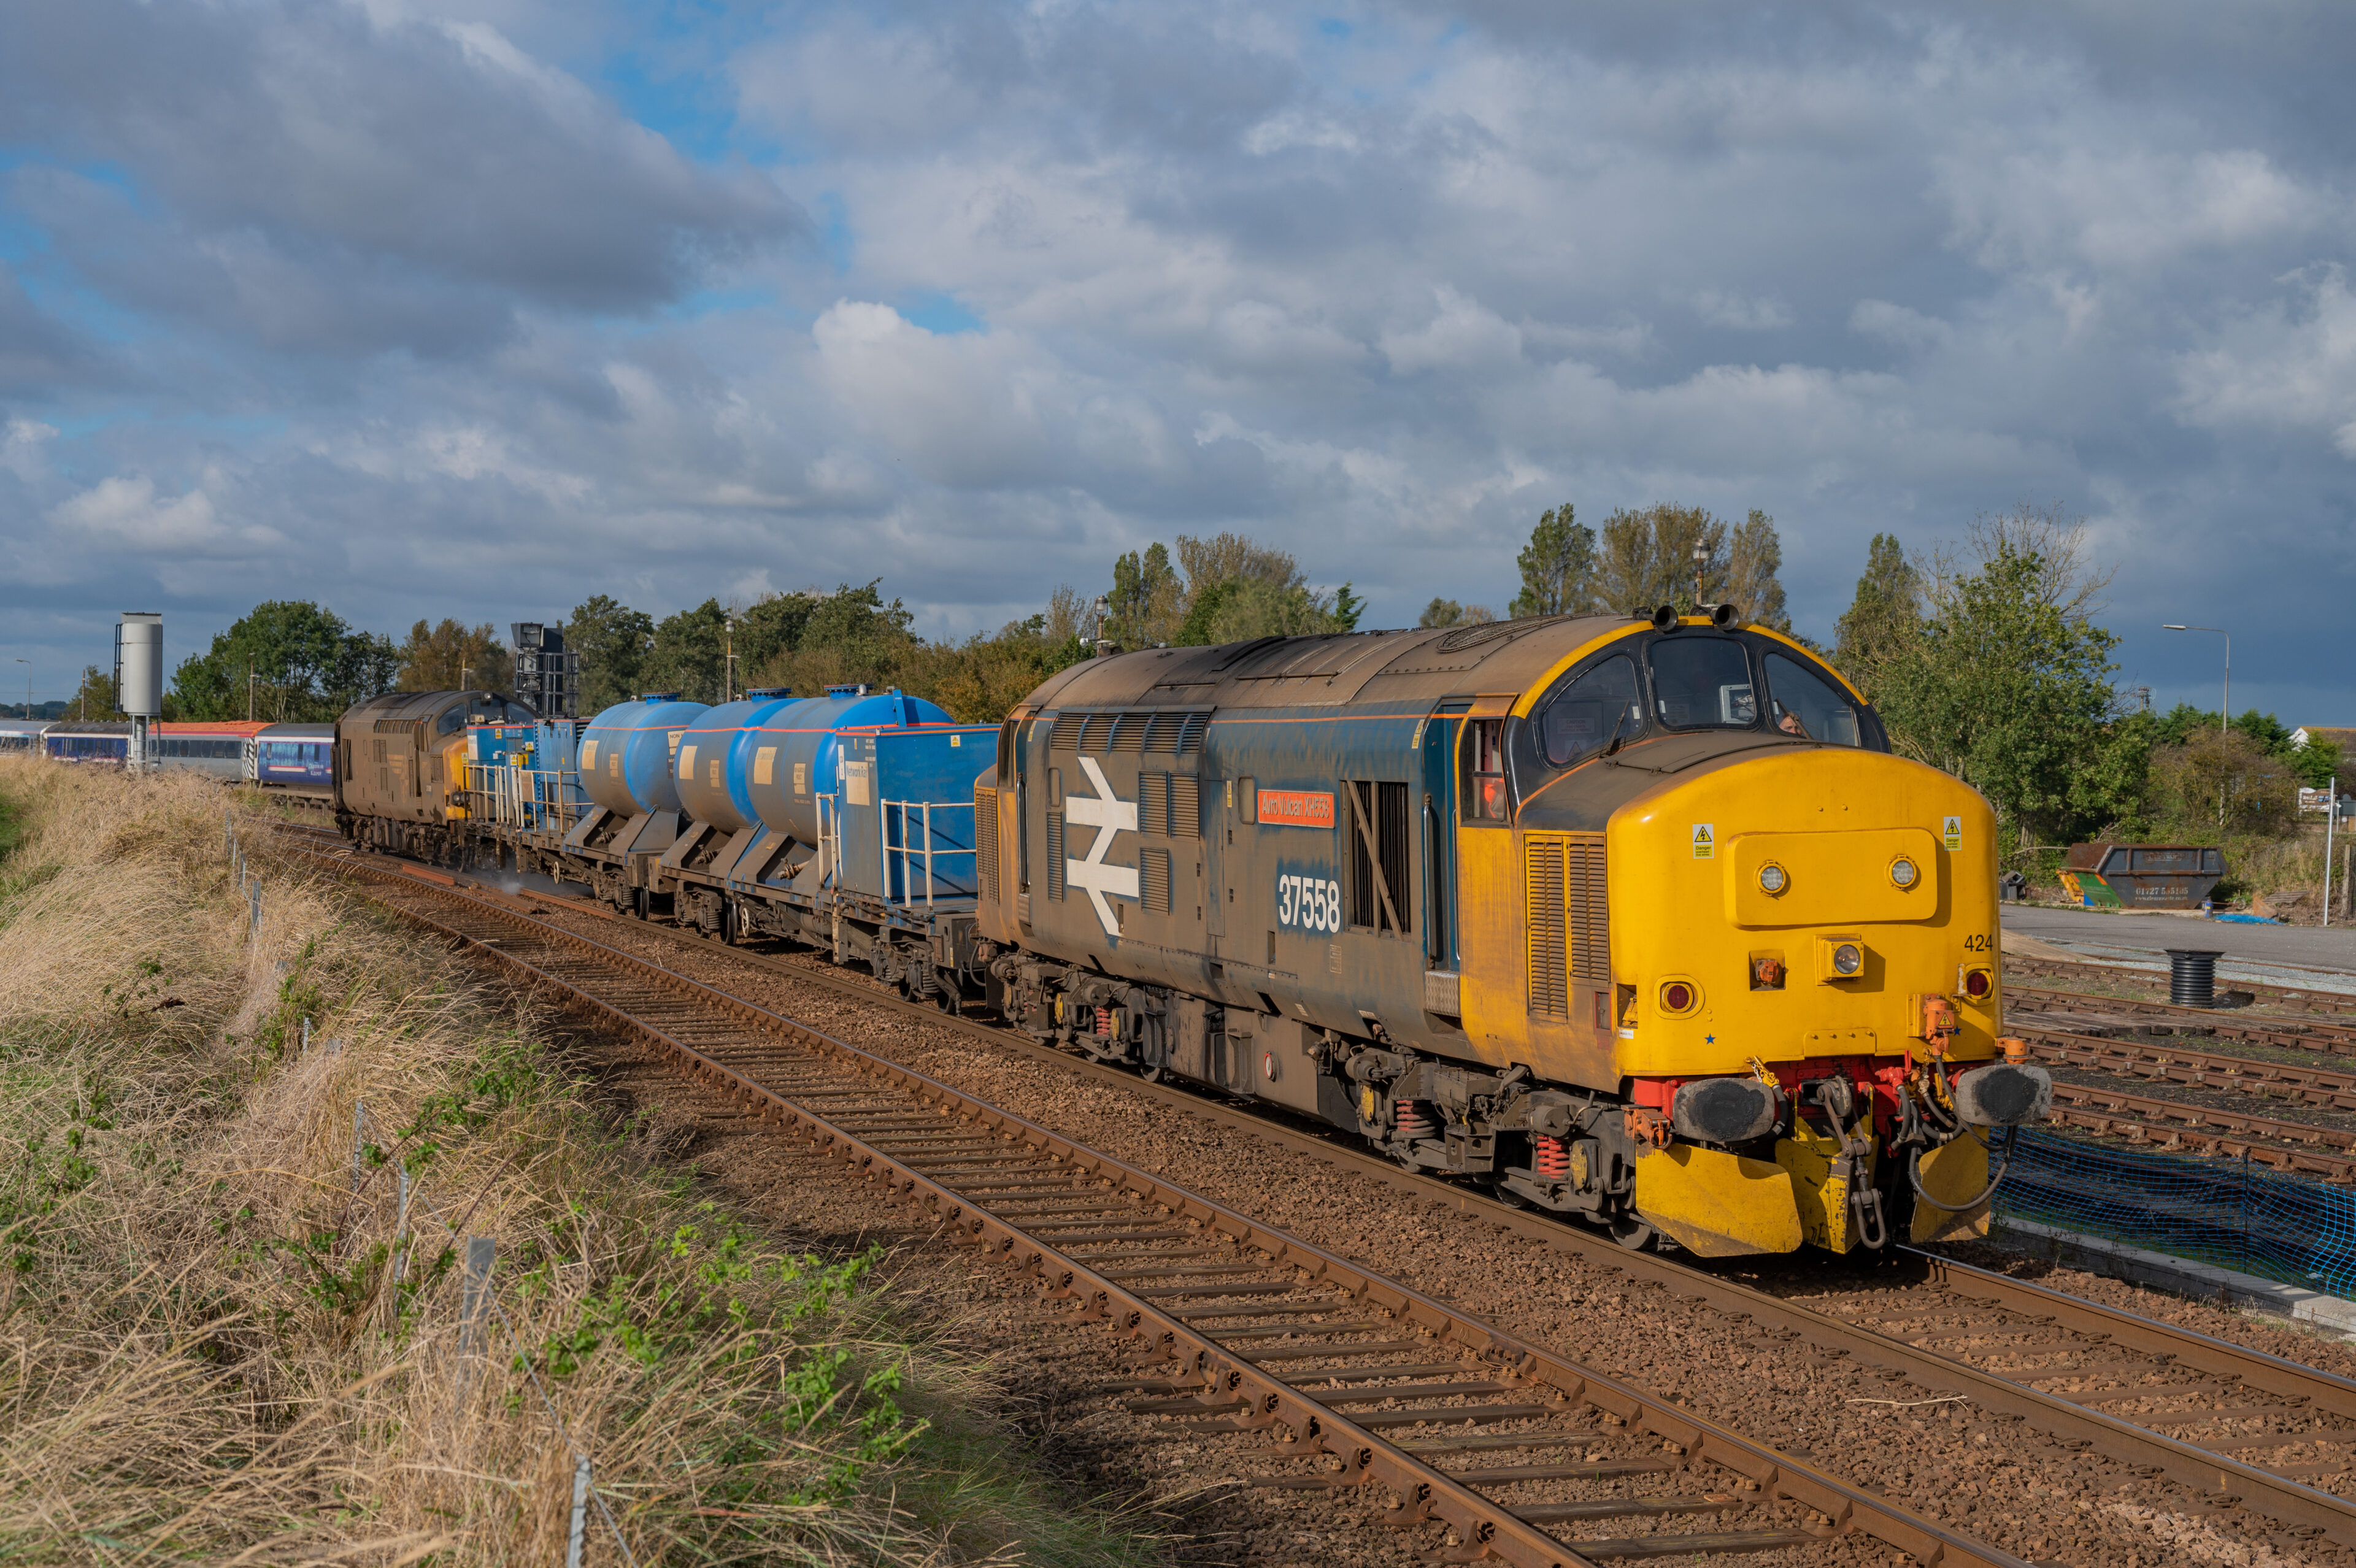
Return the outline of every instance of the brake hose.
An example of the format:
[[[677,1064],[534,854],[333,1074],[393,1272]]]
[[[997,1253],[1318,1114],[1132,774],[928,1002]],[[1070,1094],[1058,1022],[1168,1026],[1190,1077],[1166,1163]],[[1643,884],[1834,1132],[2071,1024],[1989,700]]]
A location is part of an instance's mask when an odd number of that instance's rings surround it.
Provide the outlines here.
[[[1987,1186],[1980,1194],[1960,1205],[1951,1205],[1930,1196],[1922,1184],[1919,1172],[1923,1151],[1919,1147],[1910,1150],[1907,1168],[1911,1185],[1918,1200],[1947,1213],[1962,1213],[1976,1208],[1990,1199],[2006,1173],[2013,1152],[2018,1128],[2009,1127],[2003,1157]],[[1978,1135],[1967,1132],[1965,1136],[1977,1138]]]

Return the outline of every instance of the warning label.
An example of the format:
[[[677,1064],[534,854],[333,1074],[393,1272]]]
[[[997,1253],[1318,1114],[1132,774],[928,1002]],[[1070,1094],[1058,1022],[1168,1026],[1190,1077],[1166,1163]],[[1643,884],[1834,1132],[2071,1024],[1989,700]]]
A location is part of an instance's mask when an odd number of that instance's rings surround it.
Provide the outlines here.
[[[1714,824],[1693,824],[1692,834],[1692,848],[1693,858],[1698,860],[1707,860],[1714,859],[1715,839]]]
[[[1949,851],[1959,851],[1962,847],[1962,823],[1960,816],[1948,816],[1944,818],[1943,838],[1944,848]]]

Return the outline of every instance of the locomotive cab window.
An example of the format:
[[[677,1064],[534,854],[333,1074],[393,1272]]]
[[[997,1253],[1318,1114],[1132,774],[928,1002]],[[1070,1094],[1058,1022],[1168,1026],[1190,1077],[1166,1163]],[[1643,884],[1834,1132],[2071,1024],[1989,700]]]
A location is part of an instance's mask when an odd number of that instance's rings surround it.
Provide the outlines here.
[[[1510,803],[1505,772],[1502,719],[1473,719],[1465,722],[1461,748],[1460,793],[1464,821],[1503,824],[1510,819]]]
[[[1616,736],[1623,741],[1633,738],[1643,726],[1643,706],[1633,661],[1623,656],[1612,656],[1574,678],[1547,704],[1538,716],[1537,739],[1548,768],[1568,768],[1607,748]]]
[[[1781,653],[1770,653],[1764,659],[1771,725],[1778,731],[1808,740],[1855,747],[1863,744],[1857,708],[1847,691]]]
[[[1655,715],[1669,729],[1749,728],[1756,721],[1756,703],[1748,656],[1742,645],[1730,638],[1689,635],[1658,639],[1649,649]]]

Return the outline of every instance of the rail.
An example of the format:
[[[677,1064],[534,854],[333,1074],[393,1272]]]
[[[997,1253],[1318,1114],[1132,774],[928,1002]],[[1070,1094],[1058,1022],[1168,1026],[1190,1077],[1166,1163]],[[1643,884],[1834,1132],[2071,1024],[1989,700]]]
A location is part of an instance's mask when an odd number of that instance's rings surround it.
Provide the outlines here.
[[[1519,1338],[1399,1282],[907,1068],[651,962],[428,876],[345,861],[340,869],[461,909],[426,912],[413,897],[384,900],[395,911],[630,1030],[704,1086],[738,1099],[752,1115],[798,1134],[885,1198],[927,1210],[946,1238],[1027,1275],[1072,1320],[1110,1327],[1158,1376],[1097,1392],[1143,1394],[1130,1409],[1186,1422],[1178,1432],[1262,1434],[1278,1441],[1255,1455],[1318,1467],[1245,1479],[1262,1488],[1387,1487],[1400,1499],[1387,1521],[1449,1527],[1461,1562],[1484,1556],[1526,1568],[1575,1568],[1631,1556],[1744,1553],[1870,1537],[1926,1564],[2025,1568],[2019,1558],[1724,1426],[1676,1403]],[[1554,1502],[1493,1496],[1525,1480],[1636,1478],[1718,1480],[1724,1490]],[[1612,1538],[1552,1533],[1576,1524],[1720,1516],[1766,1510],[1754,1528]],[[643,1013],[649,992],[661,995],[659,1026]]]
[[[935,866],[936,857],[951,859],[962,855],[978,866],[977,851],[972,846],[939,848],[932,813],[966,812],[969,841],[973,837],[971,801],[935,803],[882,800],[881,855],[882,886],[887,898],[914,903],[913,873],[916,860],[922,859],[924,881],[923,901],[928,909],[935,903],[937,889],[944,897],[972,897],[978,885],[969,877],[965,886],[939,889]],[[909,844],[909,824],[912,812],[924,845],[920,849]],[[896,882],[894,877],[895,857],[900,875]]]
[[[2323,1477],[2356,1477],[2356,1428],[2326,1424],[2356,1418],[2356,1383],[2307,1366],[2236,1349],[2169,1324],[2116,1313],[2058,1291],[1962,1269],[1904,1248],[1928,1276],[1925,1288],[1860,1294],[1857,1317],[1815,1307],[1655,1255],[1625,1252],[1607,1239],[1394,1167],[1376,1157],[1310,1133],[1289,1129],[1248,1110],[1063,1053],[1016,1033],[878,995],[873,987],[811,964],[690,942],[683,934],[662,933],[716,960],[772,971],[956,1029],[1256,1136],[1296,1154],[1343,1168],[1369,1186],[1446,1201],[1520,1238],[1600,1264],[1725,1317],[1749,1333],[1794,1339],[1897,1371],[1921,1387],[1969,1397],[1989,1411],[2169,1476],[2204,1498],[2220,1499],[2345,1546],[2356,1545],[2356,1502],[2319,1488]],[[2220,1409],[2201,1379],[2222,1374],[2293,1396],[2276,1416],[2298,1430],[2203,1437],[2161,1430],[2237,1423],[2262,1412]],[[450,880],[342,861],[338,869],[501,912],[511,924],[584,944],[588,939],[542,920],[519,901],[473,898],[448,885]],[[2097,1375],[2115,1392],[2122,1379],[2141,1375],[2190,1382],[2136,1384],[2136,1398],[2197,1401],[2191,1410],[2125,1418],[2100,1409],[2127,1395],[2049,1392],[2038,1384]],[[2008,1357],[2007,1343],[1984,1351],[1944,1349],[1961,1339],[2010,1341],[2026,1336],[2049,1341],[2040,1358],[2070,1356],[2085,1365],[2011,1371],[1966,1359]],[[748,1017],[765,1010],[685,976],[668,976],[674,988],[712,996]],[[2244,1456],[2271,1450],[2289,1456],[2263,1463]],[[1944,1326],[1961,1317],[1973,1328],[1965,1337]],[[512,962],[512,951],[486,945],[487,955]],[[2115,1352],[2133,1349],[2139,1359],[2122,1362]],[[1692,1412],[1677,1407],[1671,1417],[1690,1422]]]

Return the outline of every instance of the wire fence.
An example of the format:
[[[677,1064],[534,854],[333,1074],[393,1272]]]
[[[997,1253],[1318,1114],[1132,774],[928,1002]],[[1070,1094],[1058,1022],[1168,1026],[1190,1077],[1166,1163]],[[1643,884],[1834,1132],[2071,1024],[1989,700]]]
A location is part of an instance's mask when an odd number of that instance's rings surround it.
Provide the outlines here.
[[[409,1166],[395,1152],[402,1136],[375,1128],[364,1098],[354,1101],[349,1184],[351,1208],[356,1211],[371,1186],[388,1173],[396,1185],[394,1226],[386,1274],[388,1308],[399,1312],[399,1290],[416,1254],[445,1245],[463,1255],[458,1317],[459,1368],[453,1399],[464,1399],[491,1345],[487,1330],[495,1323],[574,1464],[565,1568],[581,1568],[591,1505],[610,1532],[623,1563],[636,1568],[636,1558],[605,1496],[595,1487],[592,1455],[564,1420],[498,1294],[496,1238],[462,1234],[421,1191]],[[224,848],[233,882],[247,906],[247,935],[250,942],[262,924],[262,880],[239,842],[234,813],[227,813]],[[343,1041],[333,1037],[313,1041],[312,1019],[305,1016],[299,1022],[300,1053],[338,1054]],[[422,1233],[421,1220],[438,1227],[445,1239],[436,1243]],[[382,1143],[370,1144],[370,1130],[376,1130]]]
[[[2343,1297],[2356,1296],[2356,1190],[2277,1173],[2243,1158],[2206,1160],[2131,1149],[2026,1127],[2019,1134],[2009,1169],[1993,1201],[1997,1222],[2016,1219],[2107,1239]]]

